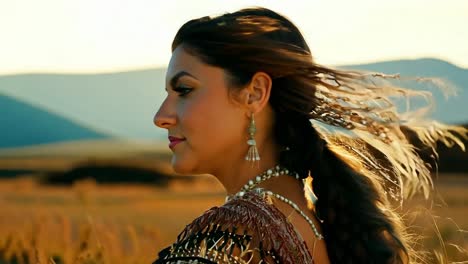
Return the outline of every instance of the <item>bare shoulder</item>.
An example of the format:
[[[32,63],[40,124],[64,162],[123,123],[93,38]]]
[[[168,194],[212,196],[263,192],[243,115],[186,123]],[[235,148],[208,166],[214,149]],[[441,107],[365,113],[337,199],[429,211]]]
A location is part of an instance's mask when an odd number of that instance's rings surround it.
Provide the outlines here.
[[[330,263],[327,249],[325,241],[323,237],[323,233],[321,228],[321,224],[310,209],[308,209],[306,202],[302,203],[295,202],[297,206],[308,218],[307,220],[296,210],[290,205],[285,202],[275,198],[272,203],[284,216],[287,220],[294,228],[298,234],[304,241],[313,259],[315,264],[326,264]],[[312,221],[312,224],[308,221]],[[317,230],[317,233],[313,230]]]

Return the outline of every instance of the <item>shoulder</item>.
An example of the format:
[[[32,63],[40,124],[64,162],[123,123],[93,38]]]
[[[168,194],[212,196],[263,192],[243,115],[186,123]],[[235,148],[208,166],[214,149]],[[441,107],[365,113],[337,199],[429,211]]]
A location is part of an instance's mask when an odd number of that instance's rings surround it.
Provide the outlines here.
[[[196,253],[197,257],[205,257],[209,259],[215,257],[214,262],[223,263],[221,260],[225,258],[226,263],[248,263],[245,259],[261,259],[268,263],[311,263],[311,257],[307,247],[292,225],[280,211],[272,205],[268,198],[254,191],[246,193],[242,198],[235,196],[223,205],[209,209],[204,214],[197,218],[182,231],[173,245],[166,250],[166,254],[193,255],[185,250],[187,248]]]

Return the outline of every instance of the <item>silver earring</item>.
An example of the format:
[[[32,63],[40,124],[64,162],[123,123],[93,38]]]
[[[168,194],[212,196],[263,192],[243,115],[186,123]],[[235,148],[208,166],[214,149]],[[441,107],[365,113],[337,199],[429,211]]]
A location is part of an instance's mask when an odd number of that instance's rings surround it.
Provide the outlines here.
[[[247,144],[250,146],[247,154],[245,158],[245,160],[252,162],[255,162],[260,160],[260,158],[256,144],[256,142],[254,136],[256,132],[256,127],[254,118],[254,114],[252,112],[251,117],[251,121],[248,130],[249,135],[249,139],[247,140]]]

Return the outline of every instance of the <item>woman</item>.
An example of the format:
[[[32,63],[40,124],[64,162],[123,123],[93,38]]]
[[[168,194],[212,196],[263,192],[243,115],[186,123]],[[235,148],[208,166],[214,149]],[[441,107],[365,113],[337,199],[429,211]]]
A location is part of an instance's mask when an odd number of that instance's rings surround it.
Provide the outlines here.
[[[205,17],[187,22],[178,31],[172,45],[172,55],[167,72],[166,89],[168,94],[153,120],[157,126],[168,130],[174,170],[179,173],[211,173],[223,184],[228,194],[225,205],[208,210],[186,227],[173,245],[161,251],[155,263],[408,263],[418,260],[418,254],[412,250],[409,239],[399,215],[392,210],[389,197],[407,197],[420,190],[427,192],[431,184],[429,170],[401,129],[403,125],[411,130],[426,147],[434,148],[438,139],[449,145],[467,134],[463,128],[446,126],[420,118],[400,115],[389,98],[397,96],[426,96],[425,92],[416,92],[393,86],[383,80],[394,76],[333,70],[314,63],[310,50],[296,26],[283,16],[265,8],[249,8],[215,17]],[[324,124],[340,128],[331,132],[319,128]]]

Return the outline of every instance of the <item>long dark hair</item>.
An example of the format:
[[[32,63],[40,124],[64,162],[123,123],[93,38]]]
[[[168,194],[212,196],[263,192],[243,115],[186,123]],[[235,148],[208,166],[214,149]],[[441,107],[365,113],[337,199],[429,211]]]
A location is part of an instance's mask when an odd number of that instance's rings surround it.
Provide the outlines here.
[[[275,133],[277,142],[290,149],[281,153],[280,163],[299,172],[303,176],[313,175],[313,189],[317,196],[316,212],[323,221],[322,227],[330,260],[334,263],[406,263],[420,260],[417,252],[412,249],[409,236],[400,217],[392,208],[387,190],[393,190],[394,195],[407,196],[419,190],[427,191],[430,185],[430,172],[400,129],[402,121],[388,97],[396,95],[428,95],[383,83],[369,82],[369,78],[391,78],[395,76],[332,69],[315,64],[309,48],[297,27],[284,16],[264,8],[249,8],[215,17],[204,17],[187,22],[178,30],[172,45],[172,51],[182,44],[185,50],[200,58],[205,63],[225,69],[229,76],[229,85],[234,89],[245,86],[257,71],[267,72],[273,80],[270,103],[275,113]],[[423,128],[427,124],[406,122],[406,126],[413,130],[422,143],[432,147],[441,139],[450,145],[456,137],[456,133],[465,136],[465,130],[432,122],[430,127]],[[343,128],[354,133],[354,137],[348,134],[327,133],[309,121],[314,120]]]

